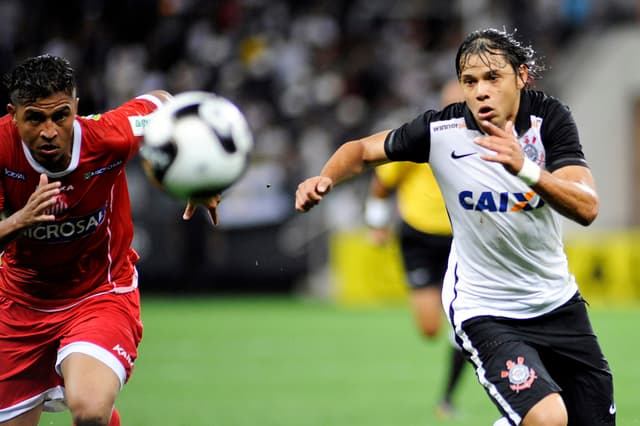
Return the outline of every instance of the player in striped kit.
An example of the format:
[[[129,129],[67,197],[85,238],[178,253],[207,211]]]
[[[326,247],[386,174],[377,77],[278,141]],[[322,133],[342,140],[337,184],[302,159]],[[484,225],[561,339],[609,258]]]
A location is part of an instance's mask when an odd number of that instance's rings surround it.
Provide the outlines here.
[[[426,112],[402,126],[343,144],[326,163],[319,175],[301,182],[296,193],[296,210],[307,211],[319,202],[335,185],[362,172],[367,167],[391,161],[429,162],[441,189],[452,223],[453,241],[443,288],[443,305],[459,341],[476,370],[479,381],[504,417],[499,422],[516,425],[615,425],[612,374],[589,321],[585,303],[568,268],[561,237],[560,214],[585,226],[595,221],[599,208],[598,196],[579,141],[577,128],[568,108],[554,98],[528,87],[539,70],[532,47],[522,45],[509,33],[491,28],[470,33],[460,46],[454,63],[466,101]]]

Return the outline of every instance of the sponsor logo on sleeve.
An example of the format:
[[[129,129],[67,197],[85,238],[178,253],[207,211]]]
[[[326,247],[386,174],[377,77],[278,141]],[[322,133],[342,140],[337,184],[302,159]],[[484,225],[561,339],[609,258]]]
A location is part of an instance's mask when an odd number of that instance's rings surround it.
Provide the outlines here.
[[[130,124],[131,128],[134,136],[143,136],[145,127],[148,125],[150,116],[130,116],[128,117]]]

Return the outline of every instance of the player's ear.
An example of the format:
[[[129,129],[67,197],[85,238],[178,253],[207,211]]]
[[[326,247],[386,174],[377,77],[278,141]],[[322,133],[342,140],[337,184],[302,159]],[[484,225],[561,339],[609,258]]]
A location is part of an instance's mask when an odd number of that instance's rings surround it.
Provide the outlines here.
[[[529,80],[529,72],[528,68],[525,64],[521,64],[518,68],[517,76],[516,80],[517,88],[520,90],[525,88]]]
[[[13,104],[9,103],[8,102],[6,109],[7,107],[7,113],[12,116],[12,121],[15,126],[16,124],[16,108]]]

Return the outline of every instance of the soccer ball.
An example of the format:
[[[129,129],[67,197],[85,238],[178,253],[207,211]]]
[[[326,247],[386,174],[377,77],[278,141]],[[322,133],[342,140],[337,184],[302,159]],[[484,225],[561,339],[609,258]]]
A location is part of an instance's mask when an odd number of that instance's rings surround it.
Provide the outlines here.
[[[220,193],[239,180],[247,168],[253,144],[252,134],[244,115],[232,102],[227,99],[208,92],[196,91],[188,91],[177,95],[163,105],[151,115],[144,133],[144,142],[140,151],[143,167],[148,178],[169,194],[180,199],[204,199]]]

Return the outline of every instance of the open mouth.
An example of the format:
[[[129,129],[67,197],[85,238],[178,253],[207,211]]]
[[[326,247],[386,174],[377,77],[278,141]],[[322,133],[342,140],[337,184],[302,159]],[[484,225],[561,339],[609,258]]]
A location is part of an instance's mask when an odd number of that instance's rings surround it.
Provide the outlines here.
[[[493,108],[489,106],[482,106],[478,111],[478,118],[481,120],[491,120],[491,118],[495,115],[494,112]]]
[[[478,113],[478,117],[483,120],[488,120],[492,118],[494,114],[494,109],[488,106],[484,106],[479,109]]]
[[[49,156],[54,155],[59,151],[59,147],[55,145],[51,144],[45,144],[47,145],[43,145],[38,148],[38,152],[42,155]]]

